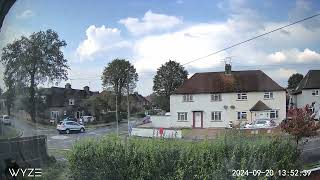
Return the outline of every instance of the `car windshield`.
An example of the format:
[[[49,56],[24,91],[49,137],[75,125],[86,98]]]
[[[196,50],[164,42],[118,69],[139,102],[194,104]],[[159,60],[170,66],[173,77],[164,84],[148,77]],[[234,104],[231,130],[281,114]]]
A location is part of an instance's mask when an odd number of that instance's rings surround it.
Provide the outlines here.
[[[177,180],[202,179],[320,179],[320,0],[132,0],[0,0],[0,180],[14,179],[75,180],[130,180],[173,179]],[[28,178],[29,172],[34,178]]]

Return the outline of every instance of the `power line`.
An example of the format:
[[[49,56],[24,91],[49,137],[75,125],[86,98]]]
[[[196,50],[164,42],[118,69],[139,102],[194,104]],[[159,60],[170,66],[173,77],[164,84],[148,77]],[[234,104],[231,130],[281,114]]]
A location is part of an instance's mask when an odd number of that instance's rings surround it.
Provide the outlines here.
[[[222,49],[209,54],[195,59],[188,62],[184,64],[183,65],[183,66],[191,63],[202,59],[219,53],[232,48],[236,46],[240,45],[253,40],[258,38],[269,34],[280,30],[296,24],[313,18],[320,15],[320,13],[313,15],[300,20],[294,22],[278,28],[267,32],[251,38],[232,45]]]

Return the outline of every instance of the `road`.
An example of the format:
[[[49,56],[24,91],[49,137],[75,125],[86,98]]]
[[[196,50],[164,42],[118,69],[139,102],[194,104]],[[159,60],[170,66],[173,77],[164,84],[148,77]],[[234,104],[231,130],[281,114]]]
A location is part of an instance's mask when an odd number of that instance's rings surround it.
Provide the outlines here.
[[[302,159],[304,163],[313,163],[320,162],[320,137],[315,137],[313,138],[309,138],[307,142],[303,145],[302,155]]]
[[[46,135],[47,137],[47,145],[48,149],[64,149],[66,150],[71,148],[74,142],[83,138],[89,138],[87,137],[97,138],[101,137],[107,134],[114,133],[116,133],[117,128],[115,123],[110,125],[110,126],[101,127],[97,128],[87,129],[85,133],[59,134],[55,128],[56,127],[51,127],[40,125],[34,124],[30,122],[23,120],[14,119],[13,122],[12,126],[19,129],[23,131],[23,135],[21,136],[26,137],[36,135]],[[119,123],[119,133],[122,134],[126,134],[127,132],[127,122],[122,122],[124,123]]]

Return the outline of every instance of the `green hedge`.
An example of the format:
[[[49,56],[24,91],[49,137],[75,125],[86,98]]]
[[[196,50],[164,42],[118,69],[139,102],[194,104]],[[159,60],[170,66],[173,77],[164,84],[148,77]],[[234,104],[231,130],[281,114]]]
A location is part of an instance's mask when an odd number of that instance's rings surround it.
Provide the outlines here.
[[[301,169],[299,158],[299,154],[294,143],[287,139],[273,138],[254,138],[229,137],[216,140],[197,142],[190,142],[174,140],[148,139],[138,139],[132,138],[125,140],[110,135],[99,140],[93,139],[84,140],[76,143],[71,151],[68,155],[69,164],[72,177],[79,180],[84,179],[233,179],[232,174],[232,170],[242,169],[250,171],[272,169],[276,172],[283,169]],[[243,179],[257,179],[257,177],[250,176],[248,177],[243,177]]]

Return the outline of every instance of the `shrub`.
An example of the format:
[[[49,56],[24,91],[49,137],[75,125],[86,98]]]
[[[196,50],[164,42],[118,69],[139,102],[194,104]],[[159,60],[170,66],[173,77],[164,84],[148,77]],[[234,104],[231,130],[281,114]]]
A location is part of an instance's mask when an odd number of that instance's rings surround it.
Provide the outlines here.
[[[178,140],[148,139],[139,139],[133,138],[125,139],[121,139],[114,136],[107,136],[99,140],[95,139],[88,139],[84,141],[80,141],[75,144],[68,156],[71,175],[75,179],[232,179],[232,170],[262,170],[271,169],[275,172],[282,169],[300,169],[299,154],[301,153],[295,148],[296,144],[289,139],[279,138],[271,138],[259,137],[254,139],[230,135],[216,140],[208,140],[200,142],[189,142]],[[250,176],[244,179],[256,179],[256,177]]]

